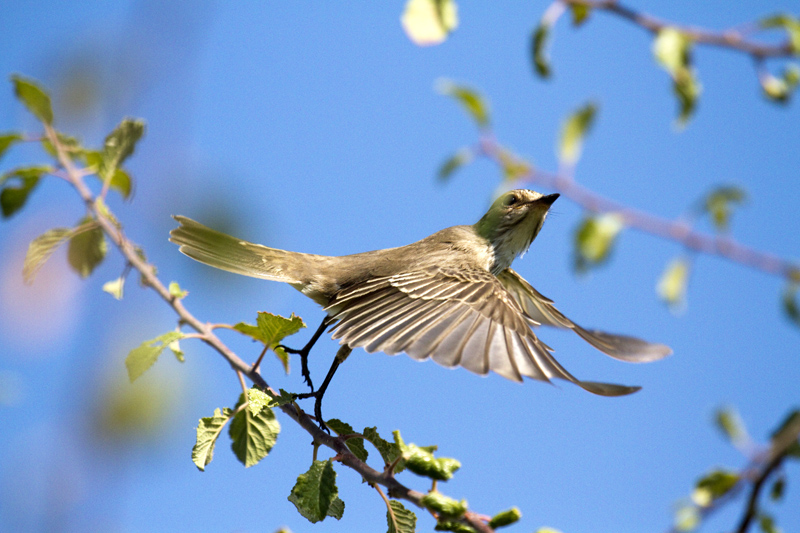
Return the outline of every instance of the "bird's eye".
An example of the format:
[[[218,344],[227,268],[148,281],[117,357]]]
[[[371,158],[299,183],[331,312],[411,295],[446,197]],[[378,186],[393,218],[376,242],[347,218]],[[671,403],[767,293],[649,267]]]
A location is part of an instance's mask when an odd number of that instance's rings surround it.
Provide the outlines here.
[[[517,203],[518,199],[516,195],[512,194],[507,197],[504,202],[504,205],[508,207],[512,206]]]

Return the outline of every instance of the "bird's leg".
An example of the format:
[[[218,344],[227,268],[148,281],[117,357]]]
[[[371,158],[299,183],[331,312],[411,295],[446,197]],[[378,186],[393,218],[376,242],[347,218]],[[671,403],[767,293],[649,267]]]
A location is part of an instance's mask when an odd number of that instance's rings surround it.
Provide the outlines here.
[[[308,367],[308,356],[310,351],[329,324],[329,317],[326,316],[308,343],[301,349],[293,349],[281,344],[277,345],[276,348],[283,348],[288,353],[295,354],[299,354],[301,358],[301,373],[305,381],[309,386],[313,392],[314,388]]]
[[[322,398],[333,376],[341,363],[345,361],[353,349],[346,345],[342,345],[339,349],[327,374],[320,388],[315,392],[301,394],[296,396],[297,399],[303,399],[313,397],[315,398],[315,404],[314,409],[315,417],[320,428],[330,433],[330,432],[324,421],[321,411]]]

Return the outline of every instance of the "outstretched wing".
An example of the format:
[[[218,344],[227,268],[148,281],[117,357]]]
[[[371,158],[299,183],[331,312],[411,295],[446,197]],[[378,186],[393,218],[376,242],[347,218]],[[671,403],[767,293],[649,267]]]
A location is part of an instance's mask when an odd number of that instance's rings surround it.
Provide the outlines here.
[[[614,358],[629,362],[648,362],[658,360],[671,354],[672,350],[667,345],[649,343],[637,338],[623,335],[611,334],[596,330],[587,330],[572,321],[555,308],[553,301],[541,294],[523,278],[513,270],[509,268],[499,274],[497,278],[524,311],[526,315],[539,324],[562,328],[572,329],[581,337],[597,349]]]
[[[595,394],[614,396],[629,394],[640,388],[582,381],[571,375],[552,356],[552,350],[535,335],[520,305],[491,273],[480,270],[429,268],[396,275],[372,279],[341,291],[326,309],[338,321],[333,329],[333,338],[352,347],[362,347],[369,352],[383,351],[388,354],[406,353],[419,361],[429,358],[446,367],[460,366],[482,375],[491,370],[511,380],[522,381],[522,376],[544,381],[556,378],[570,381]]]

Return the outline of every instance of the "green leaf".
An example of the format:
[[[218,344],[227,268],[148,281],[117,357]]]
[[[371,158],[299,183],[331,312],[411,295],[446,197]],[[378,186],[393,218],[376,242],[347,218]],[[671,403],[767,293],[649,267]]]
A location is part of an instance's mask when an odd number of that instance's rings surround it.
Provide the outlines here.
[[[32,283],[41,266],[46,262],[59,245],[72,236],[74,230],[67,228],[54,228],[35,238],[30,244],[27,251],[23,267],[23,279],[26,284]]]
[[[443,43],[449,34],[457,28],[458,24],[457,6],[453,0],[408,0],[401,18],[402,27],[411,41],[420,46],[427,46]]]
[[[185,337],[182,332],[172,331],[148,341],[146,341],[129,353],[125,362],[130,381],[133,382],[155,363],[163,350],[172,342]]]
[[[35,189],[43,175],[52,171],[52,167],[42,166],[34,166],[14,169],[0,176],[0,206],[4,218],[8,218],[20,210],[26,202],[31,192]],[[16,182],[16,185],[12,185],[7,182],[12,181]]]
[[[544,79],[549,78],[552,73],[548,55],[548,50],[551,26],[548,22],[541,22],[534,31],[531,38],[531,54],[534,70],[538,76]]]
[[[253,466],[269,454],[275,443],[280,430],[280,425],[271,409],[264,405],[259,411],[257,415],[253,415],[249,408],[243,409],[237,412],[230,425],[229,432],[232,442],[232,448],[237,458],[247,467]],[[245,397],[241,394],[237,407],[243,403]]]
[[[500,148],[497,154],[503,171],[503,178],[505,183],[501,184],[500,187],[505,193],[506,183],[511,182],[530,174],[533,168],[530,163],[512,152],[504,148]]]
[[[782,475],[777,478],[770,488],[770,500],[777,502],[782,499],[785,492],[786,478]]]
[[[746,201],[747,195],[746,191],[739,187],[733,186],[720,186],[709,193],[705,198],[703,209],[709,214],[716,229],[720,231],[728,231],[734,206],[740,205]]]
[[[231,418],[233,411],[229,408],[224,408],[221,413],[218,407],[214,412],[213,416],[201,418],[197,427],[197,433],[196,442],[192,450],[192,460],[199,470],[203,471],[213,458],[213,453],[216,442],[224,427]]]
[[[596,104],[590,102],[573,112],[564,123],[561,130],[559,145],[559,156],[562,162],[570,166],[574,165],[580,157],[584,138],[586,134],[591,128],[593,124],[597,109]]]
[[[440,79],[437,83],[437,89],[441,94],[452,97],[460,103],[462,107],[471,117],[482,130],[490,125],[490,119],[488,105],[480,94],[473,89],[466,86],[457,84],[450,80],[444,79]]]
[[[339,504],[334,504],[336,500],[340,501],[338,497],[338,489],[335,484],[336,474],[332,465],[332,461],[329,459],[325,461],[315,461],[307,472],[300,475],[288,498],[297,508],[300,514],[313,523],[321,521],[327,516],[332,516],[337,519],[341,518],[344,506],[341,502],[341,511],[338,509]],[[334,507],[333,512],[330,507]]]
[[[279,389],[279,395],[276,395],[269,390],[265,391],[270,398],[270,402],[269,407],[280,407],[280,406],[293,403],[295,399],[295,395],[286,391],[283,389]]]
[[[36,81],[17,75],[12,75],[11,79],[14,86],[15,95],[37,119],[46,124],[50,125],[53,121],[53,116],[52,107],[49,95],[42,89]]]
[[[78,155],[83,157],[85,153],[85,150],[79,140],[72,136],[60,132],[56,132],[56,136],[62,148],[70,155]],[[51,157],[56,158],[58,154],[50,139],[44,136],[41,140],[41,144],[43,148]]]
[[[771,437],[773,444],[785,442],[788,446],[786,449],[786,456],[800,459],[800,443],[798,440],[798,433],[800,433],[800,410],[793,410],[787,415],[778,427],[773,433]]]
[[[788,14],[777,14],[765,18],[760,21],[760,26],[765,29],[776,28],[781,28],[785,30],[794,54],[800,54],[800,19]]]
[[[670,262],[662,274],[657,285],[656,290],[659,297],[674,310],[680,310],[685,306],[686,300],[686,294],[690,270],[690,261],[685,257],[679,257]]]
[[[396,444],[401,451],[407,469],[418,475],[430,478],[436,480],[445,481],[451,479],[455,471],[459,469],[461,465],[456,459],[448,458],[434,458],[433,453],[437,448],[436,446],[420,447],[412,443],[405,445],[399,431],[394,431],[393,433]]]
[[[800,282],[794,281],[788,283],[783,291],[782,304],[787,317],[795,326],[800,327],[800,306],[797,300],[797,293],[800,288]]]
[[[125,278],[122,276],[114,280],[109,281],[103,284],[102,290],[112,295],[115,299],[120,300],[123,298],[123,293]]]
[[[0,159],[4,155],[7,150],[14,144],[22,140],[23,138],[21,134],[15,133],[6,134],[0,135]]]
[[[474,159],[474,155],[472,151],[469,147],[464,147],[456,152],[443,163],[439,169],[437,175],[438,179],[445,182],[454,172],[463,166],[470,163]]]
[[[431,491],[424,496],[421,500],[421,504],[425,507],[431,510],[439,513],[445,517],[450,518],[457,518],[463,515],[468,508],[466,500],[458,501],[444,495],[437,491]]]
[[[771,74],[766,72],[759,75],[759,81],[766,97],[776,102],[783,104],[788,103],[800,80],[800,67],[793,63],[786,66],[781,77],[777,77]]]
[[[591,13],[592,5],[576,2],[568,4],[572,12],[572,19],[573,25],[577,27],[583,24],[588,18]]]
[[[345,441],[345,443],[351,452],[362,461],[366,462],[368,456],[368,452],[364,445],[364,439],[360,438],[350,438]],[[346,435],[355,434],[356,432],[350,425],[338,419],[331,419],[326,421],[326,425],[338,435]]]
[[[737,410],[731,407],[725,407],[717,410],[714,417],[716,426],[731,442],[736,443],[747,439],[748,435],[744,424]]]
[[[435,531],[447,531],[455,533],[478,533],[475,529],[468,525],[457,521],[445,519],[438,521],[434,528]]]
[[[740,478],[738,473],[719,469],[708,474],[699,480],[691,496],[694,503],[700,507],[709,507],[714,501],[728,493],[738,482]]]
[[[396,443],[390,443],[379,436],[376,427],[366,427],[362,432],[363,437],[372,444],[378,450],[386,465],[392,464],[399,456],[400,458],[402,454]],[[394,470],[395,474],[401,472],[404,468],[403,460],[399,461]]]
[[[106,138],[101,156],[101,162],[98,171],[100,177],[104,180],[109,180],[113,178],[116,171],[124,162],[134,152],[135,146],[144,133],[144,129],[145,125],[143,121],[129,118],[125,118]]]
[[[174,298],[181,299],[185,298],[188,295],[188,291],[182,290],[177,282],[171,282],[168,287],[169,294]]]
[[[624,225],[622,216],[616,213],[605,213],[605,214],[586,217],[577,228],[574,241],[575,251],[575,269],[579,272],[585,272],[590,268],[601,264],[607,260],[610,255],[617,237]]]
[[[174,340],[168,344],[168,347],[178,361],[182,363],[185,362],[184,352],[181,350],[179,340]]]
[[[698,527],[701,521],[700,509],[694,505],[689,504],[687,505],[682,505],[677,508],[673,521],[675,530],[678,531],[693,531]]]
[[[108,247],[102,228],[90,217],[84,217],[71,235],[68,251],[68,261],[73,270],[83,278],[87,278],[102,261],[106,254]]]
[[[247,390],[248,396],[248,408],[253,416],[257,416],[263,408],[269,406],[272,401],[271,397],[264,391],[255,387],[253,387]]]
[[[759,527],[763,533],[781,533],[782,530],[776,525],[772,516],[768,514],[763,512],[758,512],[758,519]]]
[[[679,125],[684,125],[692,115],[696,106],[696,102],[702,90],[691,63],[691,55],[692,41],[690,37],[675,27],[666,27],[658,32],[653,45],[653,52],[656,59],[670,75],[673,81],[673,90],[679,102],[680,109],[678,121]]]
[[[517,507],[513,507],[510,509],[499,513],[493,517],[488,524],[490,528],[495,529],[510,525],[520,520],[521,516],[521,511]]]
[[[133,187],[133,183],[128,173],[121,168],[116,168],[113,172],[109,185],[111,189],[117,190],[121,194],[124,199],[128,199],[132,193]],[[99,173],[104,164],[103,161],[103,154],[98,151],[85,150],[83,154],[87,165],[94,168]],[[98,177],[102,178],[98,173]]]
[[[283,348],[277,348],[277,345],[286,337],[294,334],[306,326],[302,319],[293,313],[288,319],[279,315],[275,315],[267,312],[259,312],[257,318],[257,325],[252,325],[241,322],[233,326],[235,330],[265,344],[267,346],[272,349],[281,361],[287,374],[289,370],[289,359],[288,355]]]
[[[416,523],[417,517],[413,512],[405,508],[401,502],[394,500],[390,500],[387,512],[388,533],[415,533],[416,529]]]

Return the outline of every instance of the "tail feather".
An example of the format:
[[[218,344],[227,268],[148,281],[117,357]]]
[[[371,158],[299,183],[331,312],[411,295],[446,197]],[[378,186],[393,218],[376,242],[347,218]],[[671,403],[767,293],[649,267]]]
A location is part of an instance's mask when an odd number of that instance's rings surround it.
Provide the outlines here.
[[[181,216],[173,216],[181,225],[170,232],[170,241],[180,246],[180,251],[189,257],[210,266],[234,273],[252,277],[296,284],[302,281],[296,268],[292,268],[290,261],[292,255],[300,256],[304,255],[247,242],[209,228],[191,219]]]

